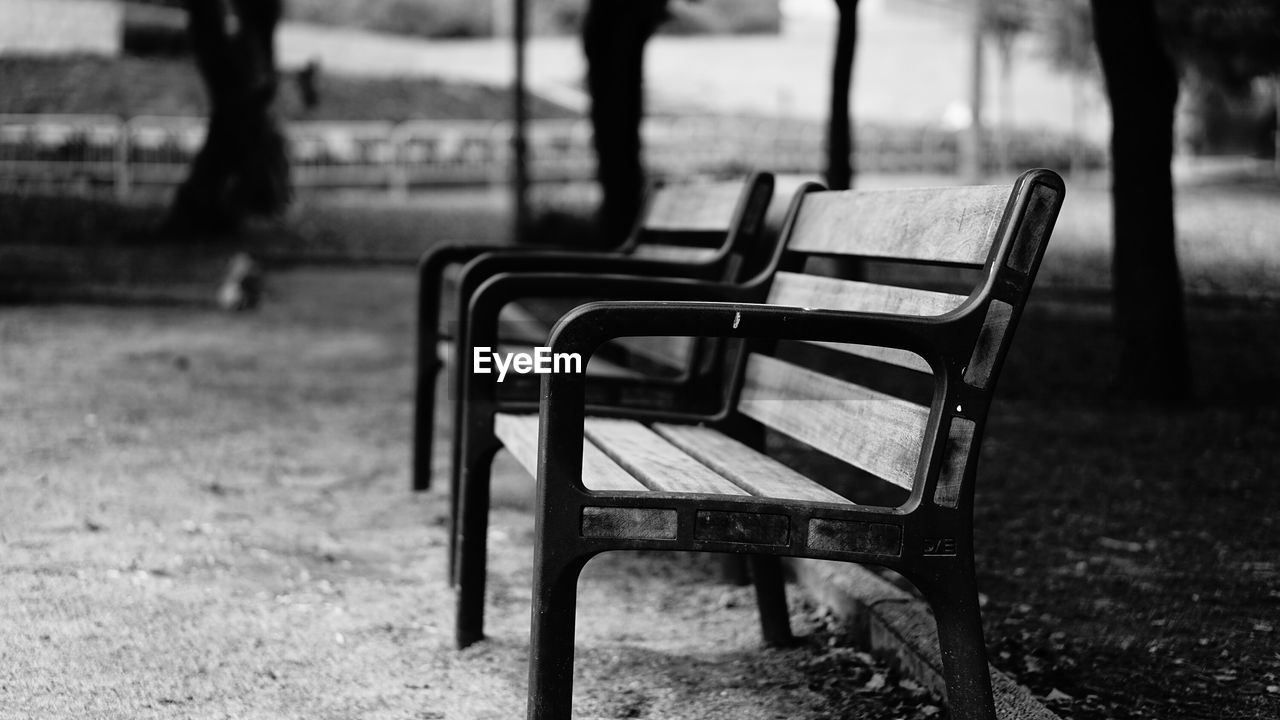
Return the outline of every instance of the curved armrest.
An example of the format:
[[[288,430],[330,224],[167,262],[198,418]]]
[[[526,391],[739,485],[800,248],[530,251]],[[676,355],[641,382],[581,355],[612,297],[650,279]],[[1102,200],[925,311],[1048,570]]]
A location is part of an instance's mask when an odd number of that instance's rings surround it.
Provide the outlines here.
[[[719,273],[719,256],[702,262],[693,263],[647,259],[622,254],[598,252],[591,253],[551,252],[524,253],[488,252],[471,259],[464,268],[458,286],[459,305],[465,306],[481,285],[491,278],[503,273],[549,273],[586,275],[594,278],[603,275],[628,275],[656,278],[686,278],[714,280]]]
[[[569,273],[513,273],[497,275],[485,281],[470,300],[459,346],[467,356],[475,346],[497,346],[499,312],[504,305],[517,298],[536,297],[552,298],[563,297],[573,298],[605,294],[614,299],[631,300],[675,299],[728,301],[757,299],[763,291],[762,286],[745,286],[686,279],[648,278],[624,275],[585,275]],[[468,363],[457,363],[459,384],[465,403],[496,401],[496,377],[474,375]]]
[[[939,346],[938,334],[954,321],[955,313],[933,317],[922,317],[875,313],[820,310],[738,301],[696,301],[680,301],[627,302],[601,301],[583,304],[562,317],[552,329],[550,344],[553,351],[589,353],[604,342],[621,337],[638,336],[692,336],[814,341],[869,344],[910,350],[929,358]]]
[[[870,344],[913,351],[928,359],[937,374],[947,372],[941,365],[941,349],[947,345],[958,316],[917,317],[831,311],[738,302],[658,302],[595,302],[579,306],[565,316],[553,327],[549,343],[552,353],[577,353],[586,361],[598,346],[612,339],[631,336],[665,335],[817,341]],[[540,462],[541,477],[574,477],[576,490],[581,491],[581,461],[585,414],[585,379],[581,374],[545,374],[542,379]],[[719,417],[727,416],[732,395],[727,393],[726,404]]]

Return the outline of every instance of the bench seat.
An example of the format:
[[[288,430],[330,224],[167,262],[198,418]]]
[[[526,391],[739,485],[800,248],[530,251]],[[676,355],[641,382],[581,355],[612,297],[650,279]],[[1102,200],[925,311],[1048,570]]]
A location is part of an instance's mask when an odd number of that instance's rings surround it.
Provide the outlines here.
[[[708,427],[659,423],[649,426],[634,420],[592,417],[585,422],[583,483],[588,490],[611,491],[718,494],[731,497],[785,499],[851,505],[850,501],[774,459]],[[510,453],[532,475],[536,475],[538,416],[530,414],[498,414],[495,423],[496,434]]]

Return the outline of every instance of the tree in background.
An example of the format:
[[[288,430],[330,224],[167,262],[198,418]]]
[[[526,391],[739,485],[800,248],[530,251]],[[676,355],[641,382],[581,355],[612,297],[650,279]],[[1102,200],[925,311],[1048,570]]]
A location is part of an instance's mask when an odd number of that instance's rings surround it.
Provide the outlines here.
[[[1094,35],[1112,113],[1113,277],[1114,313],[1122,343],[1118,389],[1140,399],[1169,403],[1182,402],[1189,390],[1189,373],[1181,278],[1175,250],[1174,203],[1171,166],[1173,147],[1174,110],[1178,94],[1178,75],[1161,39],[1155,7],[1152,0],[1092,0]]]
[[[997,166],[1002,174],[1009,174],[1012,170],[1010,158],[1010,145],[1013,120],[1013,92],[1012,81],[1014,44],[1018,36],[1029,30],[1031,26],[1030,8],[1027,0],[986,0],[984,16],[982,20],[983,32],[995,41],[999,63],[999,114],[996,126],[996,138]]]
[[[1175,58],[1181,61],[1184,91],[1187,97],[1182,117],[1195,123],[1193,127],[1184,127],[1179,135],[1197,145],[1231,143],[1231,107],[1242,108],[1254,105],[1255,80],[1280,72],[1280,3],[1270,0],[1222,0],[1218,2],[1187,0],[1162,0],[1157,7],[1166,39]],[[1258,150],[1256,136],[1235,144],[1240,149]],[[1246,128],[1236,126],[1237,132]]]
[[[187,0],[189,40],[210,100],[208,129],[203,147],[194,159],[189,175],[177,191],[167,219],[168,229],[181,232],[223,232],[235,230],[247,215],[273,215],[283,210],[291,198],[286,142],[272,108],[279,82],[275,65],[274,32],[283,10],[283,0]]]
[[[667,15],[667,0],[590,0],[583,22],[583,41],[587,64],[587,83],[591,104],[590,115],[597,161],[597,176],[603,195],[598,221],[601,243],[617,245],[625,239],[638,218],[644,189],[644,175],[641,159],[640,127],[643,114],[643,61],[645,45]]]
[[[826,183],[830,189],[850,189],[855,169],[853,154],[853,133],[850,112],[850,92],[857,38],[857,0],[836,0],[838,12],[838,25],[831,79],[831,92],[826,143]]]
[[[1189,394],[1189,371],[1181,279],[1175,250],[1174,201],[1171,167],[1174,138],[1174,109],[1178,95],[1178,72],[1166,48],[1165,37],[1184,68],[1237,84],[1280,68],[1280,5],[1270,0],[1227,0],[1219,3],[1194,0],[1129,0],[1091,0],[1094,34],[1113,117],[1112,154],[1114,225],[1113,286],[1116,319],[1122,342],[1119,389],[1138,398],[1164,403],[1178,403]]]

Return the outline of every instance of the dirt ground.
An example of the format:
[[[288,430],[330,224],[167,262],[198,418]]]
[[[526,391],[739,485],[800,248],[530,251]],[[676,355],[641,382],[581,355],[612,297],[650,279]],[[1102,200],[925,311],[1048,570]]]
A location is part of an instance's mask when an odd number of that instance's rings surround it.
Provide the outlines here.
[[[407,718],[475,720],[522,717],[527,648],[531,522],[526,511],[530,485],[507,473],[498,496],[487,641],[461,653],[452,646],[452,593],[444,586],[443,502],[438,493],[415,497],[408,490],[412,272],[402,271],[302,271],[273,275],[265,307],[253,314],[231,315],[195,308],[53,306],[0,308],[0,542],[5,554],[0,604],[0,718]],[[576,708],[583,718],[927,718],[943,713],[934,699],[845,644],[839,630],[793,591],[794,625],[803,638],[795,649],[762,650],[751,590],[722,583],[711,563],[686,557],[610,555],[590,564],[582,582]]]
[[[1035,299],[1011,350],[991,414],[977,489],[975,526],[980,586],[990,599],[984,610],[993,662],[1040,694],[1067,694],[1055,708],[1065,718],[1280,718],[1280,655],[1276,629],[1280,621],[1279,475],[1280,397],[1274,381],[1280,352],[1272,331],[1279,307],[1262,301],[1192,300],[1188,314],[1195,403],[1177,411],[1133,408],[1107,387],[1119,352],[1104,308]]]
[[[528,487],[515,476],[500,488],[489,642],[459,655],[451,646],[451,596],[443,584],[442,499],[408,494],[412,272],[301,271],[272,275],[266,305],[253,315],[229,316],[197,308],[49,306],[0,308],[0,540],[8,560],[0,593],[0,717],[515,717],[520,715],[528,609]],[[990,658],[1068,720],[1280,717],[1280,544],[1278,364],[1274,187],[1180,188],[1180,222],[1196,402],[1178,411],[1135,408],[1111,392],[1117,350],[1106,308],[1105,208],[1097,191],[1074,191],[998,388],[978,473],[976,543]],[[589,567],[584,592],[578,709],[588,717],[929,717],[937,705],[843,644],[796,594],[793,622],[810,636],[796,651],[761,651],[749,591],[720,584],[710,566],[685,559],[611,556]],[[390,225],[406,243],[438,228],[404,212]],[[333,223],[335,233],[387,215],[380,211]]]

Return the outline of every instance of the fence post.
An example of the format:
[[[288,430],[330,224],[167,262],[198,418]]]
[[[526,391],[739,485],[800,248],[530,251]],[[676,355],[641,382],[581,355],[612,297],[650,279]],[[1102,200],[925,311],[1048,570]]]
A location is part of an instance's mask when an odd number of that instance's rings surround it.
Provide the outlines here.
[[[128,128],[128,120],[121,118],[117,126],[117,135],[113,158],[115,198],[119,201],[127,200],[131,193],[131,175],[129,163],[130,146]]]

